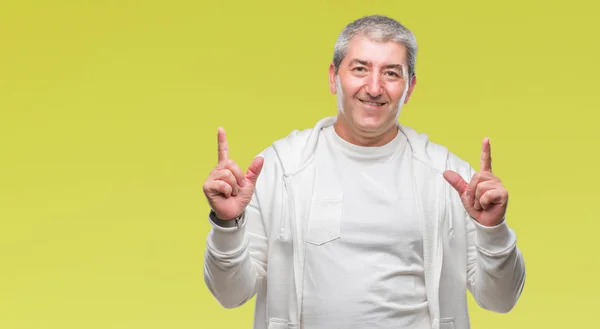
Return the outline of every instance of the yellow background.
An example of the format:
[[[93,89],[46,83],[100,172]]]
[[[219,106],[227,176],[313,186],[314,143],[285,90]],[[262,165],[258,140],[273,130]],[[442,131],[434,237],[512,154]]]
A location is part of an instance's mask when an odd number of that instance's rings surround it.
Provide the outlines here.
[[[255,154],[292,130],[311,127],[320,117],[336,114],[335,99],[327,90],[327,71],[335,39],[345,24],[365,14],[381,13],[395,17],[414,31],[420,46],[417,64],[418,85],[400,120],[445,145],[478,168],[481,138],[491,137],[494,170],[510,192],[509,223],[516,230],[526,260],[528,277],[523,297],[511,314],[499,315],[478,309],[469,296],[473,328],[572,328],[597,325],[597,309],[600,290],[597,247],[599,223],[598,106],[598,6],[586,1],[375,1],[259,1],[228,3],[213,1],[14,1],[0,4],[0,329],[48,328],[251,328],[254,301],[236,310],[223,310],[205,288],[202,275],[208,208],[200,187],[216,161],[216,131],[220,124],[227,129],[232,157],[245,169]]]

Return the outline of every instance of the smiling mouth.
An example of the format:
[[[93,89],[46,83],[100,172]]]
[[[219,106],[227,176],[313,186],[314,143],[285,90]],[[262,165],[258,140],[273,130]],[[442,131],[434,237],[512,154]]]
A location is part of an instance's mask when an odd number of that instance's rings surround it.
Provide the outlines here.
[[[377,107],[379,107],[384,105],[387,103],[377,102],[368,101],[360,100],[359,98],[359,101],[366,105]]]

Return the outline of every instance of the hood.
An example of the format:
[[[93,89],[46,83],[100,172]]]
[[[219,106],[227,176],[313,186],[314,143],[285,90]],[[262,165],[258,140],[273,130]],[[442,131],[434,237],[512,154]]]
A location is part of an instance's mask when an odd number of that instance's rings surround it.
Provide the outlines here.
[[[323,128],[333,125],[338,117],[332,116],[326,117],[318,121],[313,128],[301,130],[294,130],[287,136],[274,142],[273,147],[283,168],[284,176],[292,176],[299,172],[309,164],[314,156],[315,151],[320,133]]]
[[[317,122],[314,127],[302,130],[294,130],[287,136],[274,142],[273,147],[283,168],[284,176],[292,176],[299,172],[309,164],[314,156],[320,130],[332,125],[336,122],[337,116],[330,116],[322,119]],[[413,129],[398,123],[399,129],[406,137],[415,159],[419,161],[441,173],[446,169],[446,161],[448,156],[448,152],[447,148],[438,144],[431,142],[426,134],[417,132]]]

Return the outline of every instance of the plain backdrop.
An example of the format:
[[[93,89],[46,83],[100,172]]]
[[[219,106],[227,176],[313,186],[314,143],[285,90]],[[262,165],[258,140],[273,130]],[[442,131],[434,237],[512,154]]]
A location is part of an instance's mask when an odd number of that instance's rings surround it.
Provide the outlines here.
[[[216,127],[227,129],[231,155],[244,170],[257,153],[292,130],[312,127],[319,118],[336,114],[335,97],[328,92],[328,69],[337,35],[348,22],[367,14],[387,14],[414,30],[420,47],[417,62],[417,86],[410,102],[404,108],[399,120],[447,147],[478,169],[481,141],[487,135],[491,140],[494,173],[502,179],[510,194],[508,222],[515,231],[527,265],[527,281],[522,298],[511,313],[502,315],[480,310],[469,296],[473,328],[575,328],[597,323],[597,301],[600,290],[597,249],[599,224],[598,131],[598,5],[588,1],[393,1],[150,1],[3,1],[0,5],[0,329],[84,328],[252,328],[254,299],[239,309],[225,310],[213,299],[203,282],[203,255],[209,226],[202,184],[217,160]]]

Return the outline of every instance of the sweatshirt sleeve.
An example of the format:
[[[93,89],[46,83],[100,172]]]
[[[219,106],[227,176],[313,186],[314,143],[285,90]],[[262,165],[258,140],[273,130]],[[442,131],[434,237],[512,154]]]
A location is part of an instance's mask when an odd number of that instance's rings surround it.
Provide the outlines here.
[[[467,280],[468,288],[476,301],[482,308],[499,313],[509,312],[516,304],[524,287],[525,277],[525,266],[523,257],[517,246],[516,234],[509,226],[506,218],[499,224],[493,227],[488,227],[480,224],[465,212],[468,242],[467,259]],[[471,168],[470,177],[475,173]]]
[[[212,227],[208,235],[204,263],[204,280],[211,293],[224,308],[235,308],[244,304],[256,294],[256,287],[260,279],[266,276],[268,248],[267,236],[258,195],[259,185],[265,185],[261,178],[267,168],[263,167],[263,171],[259,177],[255,192],[241,219],[236,226],[235,221],[222,221],[209,214],[208,219]]]

